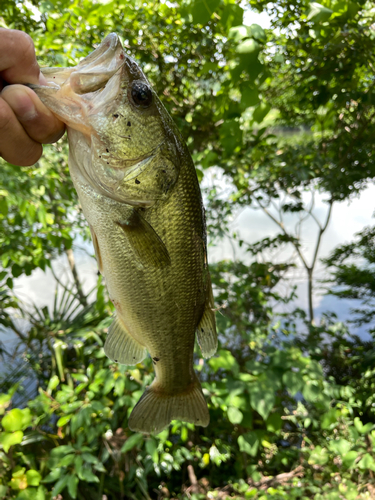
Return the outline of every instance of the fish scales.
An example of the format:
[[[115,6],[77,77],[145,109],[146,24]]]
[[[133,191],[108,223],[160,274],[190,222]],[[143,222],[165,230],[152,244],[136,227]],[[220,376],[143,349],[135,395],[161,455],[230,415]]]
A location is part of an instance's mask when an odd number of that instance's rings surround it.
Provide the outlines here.
[[[217,340],[212,291],[207,264],[204,211],[198,182],[193,162],[181,135],[140,69],[124,52],[117,35],[111,33],[93,53],[73,68],[45,70],[48,86],[32,86],[44,103],[67,124],[69,145],[69,167],[75,187],[92,235],[97,261],[116,311],[104,348],[106,353],[112,360],[129,365],[139,363],[149,351],[154,366],[155,378],[135,407],[129,419],[131,430],[156,433],[166,427],[174,418],[204,426],[209,424],[209,415],[200,384],[193,367],[195,332],[204,357],[210,357],[216,350]]]

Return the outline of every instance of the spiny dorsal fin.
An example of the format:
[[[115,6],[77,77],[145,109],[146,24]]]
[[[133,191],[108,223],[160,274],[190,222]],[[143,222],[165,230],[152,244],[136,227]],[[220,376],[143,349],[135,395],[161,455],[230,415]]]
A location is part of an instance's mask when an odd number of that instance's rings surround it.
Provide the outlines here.
[[[145,220],[137,209],[133,209],[129,218],[124,221],[116,221],[116,223],[124,232],[132,247],[134,252],[141,264],[160,268],[170,265],[171,261],[167,248],[161,239],[149,223]]]
[[[146,357],[147,353],[146,348],[140,344],[129,334],[121,320],[117,317],[114,317],[114,319],[108,330],[108,335],[104,347],[105,354],[112,360],[121,364],[134,365],[142,361]]]

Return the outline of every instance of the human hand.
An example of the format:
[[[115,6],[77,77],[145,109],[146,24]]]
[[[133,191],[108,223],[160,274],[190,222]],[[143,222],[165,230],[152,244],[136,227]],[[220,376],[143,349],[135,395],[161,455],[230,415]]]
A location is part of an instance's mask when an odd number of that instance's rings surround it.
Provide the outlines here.
[[[19,84],[25,83],[46,84],[46,80],[41,73],[36,59],[33,41],[26,33],[16,30],[0,28],[0,156],[10,163],[21,166],[33,165],[40,157],[43,151],[42,144],[55,142],[63,135],[65,128],[64,124],[53,115],[40,100],[32,89]]]

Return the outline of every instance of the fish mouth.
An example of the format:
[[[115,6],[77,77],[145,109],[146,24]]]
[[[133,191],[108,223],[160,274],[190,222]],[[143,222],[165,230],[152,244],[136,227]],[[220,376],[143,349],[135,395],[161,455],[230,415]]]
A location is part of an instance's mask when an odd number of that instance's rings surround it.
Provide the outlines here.
[[[117,33],[110,33],[93,52],[79,62],[78,66],[63,68],[42,68],[41,70],[47,81],[47,86],[57,89],[66,83],[69,78],[69,87],[76,95],[88,94],[104,87],[111,77],[122,68],[127,59]]]
[[[81,132],[88,136],[94,133],[92,126],[87,122],[90,112],[97,104],[98,99],[103,103],[112,103],[116,96],[120,85],[122,72],[132,72],[134,63],[125,53],[120,40],[117,34],[111,32],[93,52],[86,57],[75,67],[53,68],[42,68],[41,70],[47,81],[45,85],[39,85],[29,84],[28,86],[34,90],[45,105],[62,121],[68,126]],[[125,65],[127,69],[123,70]]]

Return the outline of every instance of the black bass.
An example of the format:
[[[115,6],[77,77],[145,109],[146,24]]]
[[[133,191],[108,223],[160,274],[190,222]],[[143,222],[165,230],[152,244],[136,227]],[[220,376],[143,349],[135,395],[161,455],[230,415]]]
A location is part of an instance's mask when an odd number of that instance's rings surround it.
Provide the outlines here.
[[[106,355],[115,362],[131,365],[141,362],[149,352],[153,362],[156,376],[131,413],[128,426],[134,431],[158,433],[174,418],[204,426],[209,424],[209,414],[199,381],[193,369],[193,356],[195,333],[204,358],[212,356],[218,348],[212,290],[207,263],[205,221],[200,190],[193,162],[179,131],[138,65],[126,55],[116,34],[110,34],[93,53],[72,68],[47,68],[42,70],[48,81],[48,86],[31,86],[46,106],[66,123],[68,131],[70,172],[85,216],[89,224],[99,270],[104,275],[109,294],[116,310],[104,347]]]

